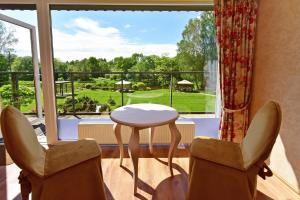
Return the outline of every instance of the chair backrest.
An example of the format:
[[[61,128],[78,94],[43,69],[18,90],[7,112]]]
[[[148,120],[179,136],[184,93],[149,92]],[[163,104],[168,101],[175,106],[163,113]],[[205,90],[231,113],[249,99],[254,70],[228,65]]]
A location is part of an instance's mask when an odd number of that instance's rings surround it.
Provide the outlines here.
[[[35,132],[32,126],[25,116],[18,110],[12,106],[9,106],[2,110],[1,117],[1,128],[4,140],[5,146],[9,154],[14,162],[22,169],[26,170],[35,174],[39,176],[43,176],[44,172],[45,152],[43,148],[39,143]]]
[[[263,106],[255,115],[248,129],[246,136],[241,144],[241,148],[243,156],[244,162],[244,167],[247,168],[258,162],[264,162],[268,158],[270,154],[279,132],[281,121],[281,110],[279,104],[275,102],[271,101]]]

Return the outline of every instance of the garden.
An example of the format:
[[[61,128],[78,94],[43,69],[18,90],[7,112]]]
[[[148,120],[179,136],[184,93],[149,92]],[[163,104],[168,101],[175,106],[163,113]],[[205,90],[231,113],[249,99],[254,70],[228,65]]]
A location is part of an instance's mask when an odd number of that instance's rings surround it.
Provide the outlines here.
[[[115,85],[116,81],[104,78],[98,78],[91,81],[74,81],[74,99],[72,98],[71,91],[71,86],[67,89],[69,92],[67,96],[61,96],[57,95],[57,111],[61,114],[72,114],[74,110],[77,114],[82,113],[88,113],[92,112],[101,114],[102,113],[108,113],[118,107],[122,106],[122,95],[123,97],[123,105],[139,103],[154,103],[171,106],[171,94],[172,96],[172,106],[180,112],[187,112],[191,113],[196,112],[214,112],[215,106],[215,95],[210,92],[201,91],[183,92],[176,90],[176,86],[174,86],[171,93],[168,87],[149,86],[142,82],[131,83],[129,90],[123,92],[118,89],[118,86]],[[11,84],[7,84],[0,87],[1,100],[3,105],[11,104],[19,107],[22,112],[27,113],[36,113],[35,93],[33,81],[18,81],[17,101],[13,99],[13,90]],[[123,87],[126,88],[125,84]]]

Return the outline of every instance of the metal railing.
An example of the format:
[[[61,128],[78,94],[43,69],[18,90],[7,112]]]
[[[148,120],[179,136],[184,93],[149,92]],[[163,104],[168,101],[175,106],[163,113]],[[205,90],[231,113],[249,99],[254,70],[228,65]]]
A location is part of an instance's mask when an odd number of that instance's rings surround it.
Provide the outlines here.
[[[155,91],[158,89],[163,89],[164,91],[168,91],[168,103],[163,103],[174,108],[174,93],[181,91],[186,92],[187,97],[189,93],[205,92],[213,95],[215,93],[216,79],[216,71],[173,71],[171,72],[55,72],[55,87],[57,103],[57,111],[59,115],[89,115],[102,114],[95,111],[78,111],[76,104],[78,94],[84,90],[105,91],[118,91],[117,95],[120,100],[119,104],[114,107],[122,106],[128,103],[124,101],[128,98],[128,93],[146,91]],[[33,72],[0,72],[0,87],[4,85],[11,84],[12,88],[12,93],[11,102],[18,102],[18,93],[20,80],[31,86],[29,87],[34,87]],[[177,81],[186,79],[194,83],[188,87],[190,88],[178,88]],[[205,111],[193,110],[185,111],[177,110],[181,113],[203,114],[206,113],[214,113],[214,111]],[[67,99],[70,104],[71,102],[71,109],[66,109],[62,111],[63,108],[62,101]],[[127,87],[124,80],[132,82],[131,87]],[[139,88],[138,83],[144,83],[142,84],[143,89]],[[33,114],[36,112],[24,112],[28,114]],[[120,82],[120,85],[116,85],[115,82]],[[107,110],[108,114],[111,110]],[[101,84],[101,80],[104,84]]]
[[[145,87],[152,89],[150,90],[161,89],[168,89],[169,93],[169,99],[168,106],[174,107],[174,93],[176,90],[180,90],[176,85],[176,81],[184,79],[185,77],[195,83],[196,79],[205,79],[206,82],[208,77],[212,77],[211,83],[212,87],[208,87],[202,88],[206,90],[205,92],[215,94],[216,72],[208,71],[174,71],[172,72],[92,72],[94,73],[86,72],[55,72],[55,80],[57,81],[61,80],[62,82],[67,81],[65,84],[70,84],[70,96],[72,99],[72,111],[68,112],[60,113],[67,115],[71,114],[74,115],[78,114],[85,115],[100,114],[96,112],[92,112],[76,111],[75,105],[76,99],[75,101],[76,91],[75,82],[84,84],[91,87],[87,88],[93,90],[92,86],[89,85],[90,83],[95,85],[97,82],[96,78],[106,78],[112,81],[112,85],[108,85],[103,87],[94,88],[94,90],[118,90],[120,95],[121,101],[120,107],[126,105],[125,99],[125,95],[129,93],[140,89],[134,89],[134,83],[140,82],[145,83]],[[211,113],[215,113],[212,111],[187,111],[189,112],[179,110],[180,113],[204,114]],[[200,85],[198,89],[193,83],[192,88],[189,92],[197,92],[201,91],[201,87]],[[130,90],[124,85],[125,80],[132,82],[132,86]],[[60,86],[56,83],[56,91],[59,87],[60,92],[64,86]],[[121,82],[119,88],[116,87],[115,82]]]

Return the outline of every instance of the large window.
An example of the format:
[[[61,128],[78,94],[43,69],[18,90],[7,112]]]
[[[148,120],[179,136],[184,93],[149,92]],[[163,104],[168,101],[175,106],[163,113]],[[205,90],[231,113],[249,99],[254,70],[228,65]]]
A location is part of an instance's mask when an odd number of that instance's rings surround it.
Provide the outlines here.
[[[214,23],[213,13],[206,11],[173,11],[169,12],[165,11],[61,11],[51,10],[54,56],[55,78],[57,109],[59,115],[76,114],[105,114],[122,105],[137,103],[157,103],[172,106],[182,113],[214,113],[215,109],[216,74],[216,55]]]

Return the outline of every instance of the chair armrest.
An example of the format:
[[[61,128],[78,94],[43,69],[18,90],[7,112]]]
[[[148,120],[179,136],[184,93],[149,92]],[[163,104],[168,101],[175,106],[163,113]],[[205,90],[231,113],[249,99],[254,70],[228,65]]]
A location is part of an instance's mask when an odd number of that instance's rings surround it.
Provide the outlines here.
[[[241,170],[245,170],[243,163],[243,159],[241,151],[240,144],[220,140],[211,138],[203,137],[196,137],[192,142],[190,149],[191,156],[199,159],[203,159],[209,161],[226,166]]]
[[[54,174],[58,172],[76,165],[93,158],[100,157],[101,155],[101,151],[98,145],[95,140],[79,140],[79,141],[57,144],[59,145],[54,145],[47,150],[46,149],[45,170],[45,176],[49,176]]]

